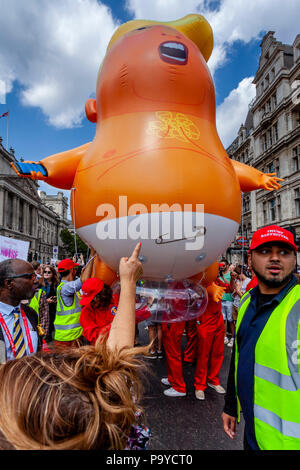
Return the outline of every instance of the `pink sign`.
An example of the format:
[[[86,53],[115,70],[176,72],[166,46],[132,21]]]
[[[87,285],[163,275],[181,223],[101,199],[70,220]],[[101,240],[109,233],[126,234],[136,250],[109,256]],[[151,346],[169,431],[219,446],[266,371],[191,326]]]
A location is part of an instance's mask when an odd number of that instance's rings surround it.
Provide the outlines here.
[[[8,259],[22,259],[27,261],[29,246],[29,241],[24,241],[2,236],[0,236],[0,261]]]

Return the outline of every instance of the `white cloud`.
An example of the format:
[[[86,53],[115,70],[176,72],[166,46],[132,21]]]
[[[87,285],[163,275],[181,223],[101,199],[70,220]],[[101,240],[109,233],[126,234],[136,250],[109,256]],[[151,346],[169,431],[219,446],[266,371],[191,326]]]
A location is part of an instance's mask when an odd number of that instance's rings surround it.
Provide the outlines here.
[[[171,21],[182,17],[190,13],[197,13],[200,7],[204,7],[204,0],[155,0],[127,0],[126,5],[129,12],[133,15],[135,19],[142,19],[162,21]]]
[[[212,73],[226,62],[229,49],[238,40],[246,42],[262,37],[262,31],[274,30],[276,38],[283,42],[291,43],[299,32],[300,0],[288,0],[284,3],[280,0],[238,0],[221,0],[218,8],[212,8],[210,0],[127,0],[128,9],[137,18],[141,18],[168,21],[180,18],[190,13],[198,13],[203,15],[212,26],[215,46],[208,64]]]
[[[281,0],[227,0],[221,0],[216,7],[216,2],[191,0],[184,1],[180,0],[127,0],[128,7],[135,17],[167,21],[177,19],[191,13],[200,13],[208,20],[212,27],[214,36],[214,48],[208,63],[212,75],[229,60],[229,52],[234,47],[237,40],[247,43],[255,39],[262,38],[264,32],[271,30],[275,32],[276,39],[284,43],[291,44],[299,32],[300,0],[286,0],[283,4]],[[225,148],[236,138],[240,125],[245,122],[248,110],[248,104],[255,96],[255,87],[252,83],[253,77],[243,78],[236,89],[232,90],[230,93],[216,110],[217,127],[220,137]]]
[[[240,125],[244,123],[247,115],[249,102],[255,97],[255,86],[252,82],[255,77],[247,77],[241,81],[236,89],[233,89],[220,106],[217,107],[216,114],[216,120],[218,133],[224,147],[228,147],[236,137]]]
[[[21,100],[24,105],[40,107],[52,125],[63,128],[72,127],[79,124],[83,115],[85,102],[88,97],[95,91],[96,79],[99,66],[103,58],[110,37],[117,26],[112,17],[111,11],[105,6],[100,4],[95,0],[28,0],[24,1],[14,0],[1,0],[0,31],[0,44],[5,44],[0,51],[0,81],[5,83],[7,92],[11,90],[16,79],[22,87]]]
[[[66,128],[80,125],[84,112],[84,105],[87,98],[94,93],[98,69],[105,53],[106,47],[113,32],[118,25],[113,18],[110,9],[96,0],[0,0],[0,42],[1,46],[0,53],[0,102],[4,100],[2,89],[4,82],[6,93],[10,93],[16,80],[21,84],[21,100],[24,105],[40,107],[50,124],[60,128]],[[281,41],[291,43],[299,32],[300,0],[287,0],[283,5],[281,0],[221,0],[218,8],[209,0],[123,0],[134,17],[139,18],[168,21],[180,18],[190,13],[199,13],[204,15],[212,25],[215,45],[212,55],[208,63],[212,74],[228,60],[230,48],[234,47],[235,41],[240,40],[247,42],[262,36],[262,31],[274,30],[276,38]]]

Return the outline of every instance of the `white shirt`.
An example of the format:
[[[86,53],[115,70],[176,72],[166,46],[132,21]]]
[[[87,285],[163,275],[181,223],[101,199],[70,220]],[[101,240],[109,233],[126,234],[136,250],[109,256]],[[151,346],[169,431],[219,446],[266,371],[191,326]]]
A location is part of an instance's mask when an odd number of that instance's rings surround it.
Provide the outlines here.
[[[14,316],[12,312],[16,307],[0,302],[0,312],[2,315],[3,319],[6,324],[9,331],[13,339],[13,334]],[[38,344],[38,334],[33,328],[28,318],[26,316],[33,347],[33,353],[37,352]],[[5,332],[2,326],[1,327],[6,348],[6,356],[7,360],[15,359],[9,342],[9,341]],[[30,352],[25,330],[25,327],[23,321],[21,313],[20,316],[20,324],[23,334],[25,345],[26,354],[30,356]],[[21,310],[21,303],[17,307]]]
[[[240,290],[243,295],[246,291],[246,289],[248,284],[251,280],[250,278],[246,277],[246,279],[242,281],[238,281],[239,283]],[[236,307],[238,307],[240,302],[241,297],[237,294],[234,294],[233,297],[234,297],[234,301],[233,305]]]

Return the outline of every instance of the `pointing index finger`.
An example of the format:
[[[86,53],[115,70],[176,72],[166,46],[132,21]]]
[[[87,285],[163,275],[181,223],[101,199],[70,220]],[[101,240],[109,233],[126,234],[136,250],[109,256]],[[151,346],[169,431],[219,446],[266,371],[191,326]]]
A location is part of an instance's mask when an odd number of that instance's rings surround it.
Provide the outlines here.
[[[141,242],[139,242],[134,249],[132,253],[130,258],[134,259],[138,259],[139,254],[141,249],[141,244],[142,246]]]

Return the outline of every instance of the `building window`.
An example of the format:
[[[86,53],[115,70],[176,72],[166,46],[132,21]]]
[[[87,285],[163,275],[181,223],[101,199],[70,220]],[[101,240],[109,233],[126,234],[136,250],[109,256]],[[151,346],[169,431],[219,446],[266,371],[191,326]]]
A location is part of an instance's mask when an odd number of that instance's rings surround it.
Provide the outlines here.
[[[296,216],[299,217],[300,215],[300,192],[299,188],[296,188],[294,192],[295,200]]]
[[[295,172],[299,170],[299,166],[298,157],[293,157],[293,171]]]
[[[7,209],[6,207],[7,213],[7,227],[10,229],[12,229],[13,217],[13,197],[11,193],[7,193]]]
[[[265,111],[267,113],[271,112],[271,101],[269,100],[266,102]]]
[[[277,196],[277,216],[279,221],[280,221],[282,217],[281,210],[281,196],[279,196],[281,195]]]
[[[269,85],[269,73],[265,78],[265,84],[267,88]]]
[[[272,97],[272,101],[273,111],[277,106],[277,96],[275,93]]]
[[[271,71],[271,81],[273,81],[275,77],[275,68],[273,67]]]
[[[268,222],[267,217],[267,208],[266,203],[263,203],[263,223],[265,226]]]
[[[267,136],[266,132],[263,136],[263,151],[266,151],[267,149]]]
[[[29,223],[29,234],[32,235],[33,233],[33,210],[32,206],[29,206],[29,219],[31,223]]]
[[[20,200],[19,203],[19,213],[18,224],[18,228],[20,232],[23,232],[24,227],[23,226],[23,218],[24,204],[23,200]]]
[[[279,178],[280,174],[280,166],[279,159],[278,157],[275,161],[275,170],[276,176],[278,176]]]
[[[276,143],[278,140],[278,126],[276,122],[273,127],[273,132],[274,142]]]
[[[298,148],[296,147],[292,149],[293,155],[292,161],[293,169],[294,172],[299,170],[299,163]]]
[[[271,199],[269,202],[269,210],[270,222],[275,221],[276,217],[276,212],[275,199]]]
[[[272,137],[272,130],[270,130],[272,129],[268,130],[268,138],[269,146],[272,146],[273,142]]]

